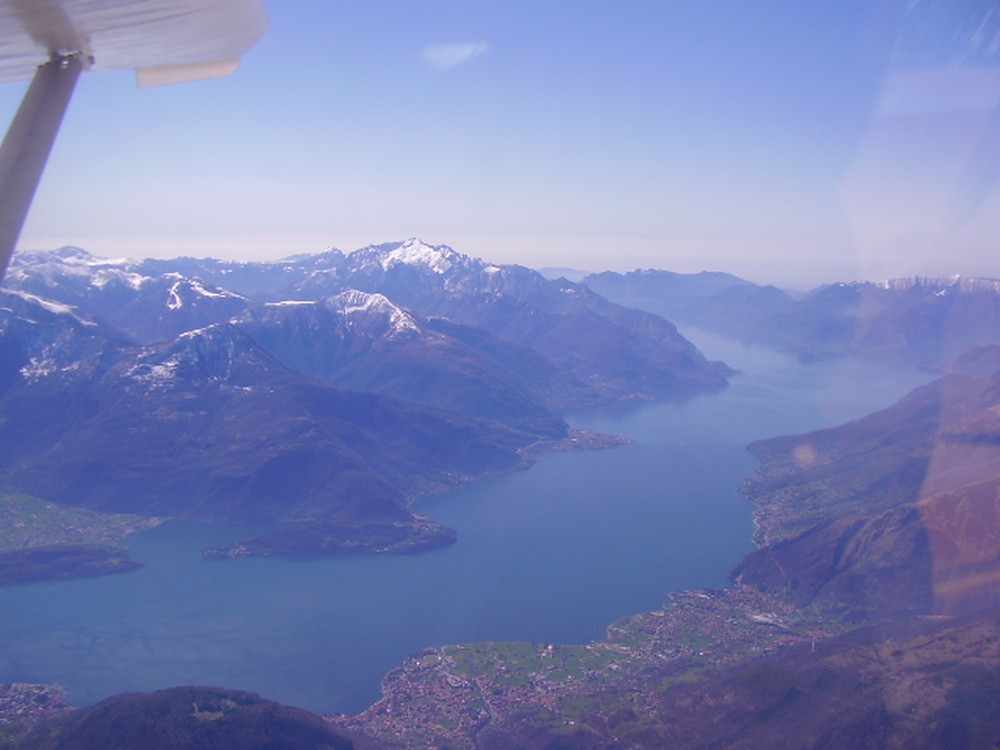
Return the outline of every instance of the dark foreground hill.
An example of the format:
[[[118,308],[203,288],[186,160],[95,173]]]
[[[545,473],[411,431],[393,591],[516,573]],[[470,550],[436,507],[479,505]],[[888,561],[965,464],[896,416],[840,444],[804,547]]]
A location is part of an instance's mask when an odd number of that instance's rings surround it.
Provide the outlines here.
[[[125,694],[109,698],[89,708],[75,711],[48,721],[10,747],[15,750],[237,750],[349,750],[356,745],[344,734],[309,712],[269,701],[249,692],[207,687],[179,687],[145,694]]]

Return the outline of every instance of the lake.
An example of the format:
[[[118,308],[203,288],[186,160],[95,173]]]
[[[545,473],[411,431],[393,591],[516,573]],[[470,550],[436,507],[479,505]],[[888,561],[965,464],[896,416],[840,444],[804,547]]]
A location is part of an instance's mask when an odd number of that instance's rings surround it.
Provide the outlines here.
[[[151,690],[181,684],[203,684],[253,690],[271,699],[323,713],[356,713],[378,699],[381,676],[412,653],[428,646],[487,640],[582,643],[601,638],[608,624],[625,615],[660,607],[672,590],[728,586],[727,574],[751,547],[751,508],[737,491],[756,464],[744,447],[754,439],[836,425],[886,406],[930,376],[848,360],[802,366],[792,357],[689,330],[684,331],[704,352],[742,371],[725,391],[677,403],[619,405],[569,415],[573,425],[633,438],[630,446],[594,452],[546,454],[530,469],[487,479],[450,494],[423,500],[416,509],[458,530],[458,544],[418,555],[329,559],[204,561],[200,549],[245,538],[258,530],[177,521],[128,539],[133,556],[146,566],[133,573],[72,581],[30,584],[0,589],[0,681],[53,682],[65,687],[68,700],[82,706],[118,692]]]

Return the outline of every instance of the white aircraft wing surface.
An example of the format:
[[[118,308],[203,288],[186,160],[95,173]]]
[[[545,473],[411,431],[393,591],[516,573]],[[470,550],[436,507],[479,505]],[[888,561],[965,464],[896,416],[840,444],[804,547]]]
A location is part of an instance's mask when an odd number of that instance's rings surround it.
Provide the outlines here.
[[[266,31],[267,23],[263,0],[0,0],[0,82],[30,80],[31,84],[0,148],[0,282],[5,272],[79,74],[83,72],[135,69],[140,87],[215,77],[234,72],[241,57]]]
[[[266,32],[267,20],[262,0],[0,0],[0,82],[31,79],[39,66],[54,56],[80,52],[84,72],[136,69],[140,86],[224,75],[234,70],[240,57]]]

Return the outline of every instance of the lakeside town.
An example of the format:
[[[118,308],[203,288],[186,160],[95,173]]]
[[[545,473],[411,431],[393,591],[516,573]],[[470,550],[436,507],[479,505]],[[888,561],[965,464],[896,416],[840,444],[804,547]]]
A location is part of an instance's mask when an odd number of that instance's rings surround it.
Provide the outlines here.
[[[42,718],[73,709],[73,706],[64,699],[61,688],[54,685],[18,682],[0,684],[0,740],[24,733]]]
[[[843,631],[845,626],[808,609],[797,608],[773,596],[745,586],[725,590],[676,592],[662,610],[629,616],[609,626],[605,640],[584,645],[485,643],[427,649],[413,656],[383,679],[383,698],[358,717],[329,717],[332,722],[346,729],[360,730],[382,742],[470,748],[485,727],[526,714],[534,721],[571,727],[584,718],[626,708],[600,699],[612,692],[621,700],[641,704],[644,712],[654,711],[665,684],[698,679],[700,675],[787,646],[814,643]]]

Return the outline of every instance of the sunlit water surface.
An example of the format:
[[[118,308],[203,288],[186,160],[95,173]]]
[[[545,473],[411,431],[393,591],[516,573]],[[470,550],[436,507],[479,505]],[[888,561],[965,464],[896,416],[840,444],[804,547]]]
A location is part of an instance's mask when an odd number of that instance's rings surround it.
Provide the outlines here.
[[[458,544],[420,555],[329,559],[203,561],[200,549],[245,538],[252,530],[175,521],[128,540],[133,556],[146,565],[137,573],[0,588],[0,681],[54,682],[65,686],[69,700],[82,706],[118,692],[149,690],[181,684],[206,684],[253,690],[271,699],[326,713],[359,711],[378,698],[380,678],[410,654],[426,646],[488,640],[581,643],[600,638],[609,622],[631,613],[658,608],[672,590],[727,586],[727,573],[751,547],[751,511],[737,489],[756,464],[744,447],[753,439],[835,425],[888,405],[929,375],[843,361],[802,366],[793,358],[693,331],[685,331],[707,355],[742,371],[727,390],[684,402],[620,406],[571,415],[573,425],[633,438],[633,445],[610,450],[546,455],[528,470],[491,478],[445,496],[423,500],[417,509],[458,530]]]

